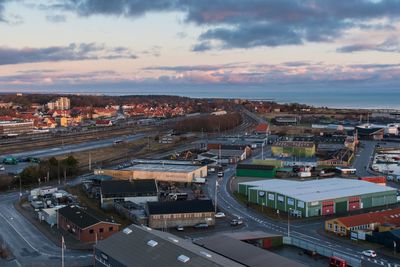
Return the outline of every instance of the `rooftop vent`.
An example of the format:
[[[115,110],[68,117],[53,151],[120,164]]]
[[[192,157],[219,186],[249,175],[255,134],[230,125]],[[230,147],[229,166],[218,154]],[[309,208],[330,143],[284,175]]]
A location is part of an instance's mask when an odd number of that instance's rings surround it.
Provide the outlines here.
[[[123,233],[127,234],[127,235],[133,232],[132,231],[130,228],[125,228],[124,230],[123,228]]]
[[[181,254],[183,255],[181,255],[177,258],[178,260],[179,261],[185,263],[189,261],[191,259],[185,255]]]
[[[175,238],[171,237],[169,237],[167,238],[176,243],[180,242],[179,241],[179,240]]]
[[[148,246],[154,247],[158,245],[158,242],[154,240],[149,240],[147,243]]]
[[[212,256],[212,255],[204,251],[200,251],[200,255],[201,254],[206,257],[211,258]]]

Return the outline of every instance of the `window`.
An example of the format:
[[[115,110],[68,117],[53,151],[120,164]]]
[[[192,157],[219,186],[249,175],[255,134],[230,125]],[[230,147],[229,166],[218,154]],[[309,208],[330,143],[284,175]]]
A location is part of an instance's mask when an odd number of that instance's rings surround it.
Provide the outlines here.
[[[278,194],[278,201],[280,202],[284,202],[284,197],[283,196],[279,196]]]
[[[328,229],[332,229],[332,224],[330,222],[328,225]]]
[[[273,201],[274,199],[274,194],[268,194],[268,199]]]
[[[304,208],[305,204],[303,201],[298,201],[297,206],[300,208]]]
[[[109,227],[109,232],[112,232],[113,231],[113,227]]]
[[[91,228],[89,231],[90,234],[93,234],[94,232],[93,228],[92,230]]]
[[[103,233],[104,231],[103,227],[102,229],[101,227],[99,230],[100,233]]]

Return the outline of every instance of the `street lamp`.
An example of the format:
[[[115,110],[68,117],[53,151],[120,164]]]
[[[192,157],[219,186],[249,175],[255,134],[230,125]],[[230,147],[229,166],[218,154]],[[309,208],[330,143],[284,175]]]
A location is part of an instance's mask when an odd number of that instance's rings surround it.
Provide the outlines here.
[[[293,208],[289,208],[288,212],[288,216],[287,221],[288,219],[288,223],[287,234],[289,238],[290,236],[290,212],[292,209]]]

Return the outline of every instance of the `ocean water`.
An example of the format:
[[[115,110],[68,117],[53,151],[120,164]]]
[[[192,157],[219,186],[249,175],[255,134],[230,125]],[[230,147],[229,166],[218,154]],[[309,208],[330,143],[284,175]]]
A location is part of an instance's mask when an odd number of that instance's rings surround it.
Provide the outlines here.
[[[66,93],[96,94],[115,95],[174,95],[191,97],[196,98],[236,98],[256,100],[269,100],[281,103],[299,103],[311,105],[318,107],[345,108],[365,108],[388,109],[395,109],[400,110],[400,88],[384,88],[354,87],[340,87],[308,88],[299,86],[299,88],[287,88],[283,87],[267,88],[262,86],[240,85],[212,85],[212,86],[196,84],[190,85],[176,85],[166,84],[165,86],[155,85],[150,85],[130,86],[124,85],[111,89],[106,85],[99,85],[83,89],[82,88],[54,89],[51,92]]]

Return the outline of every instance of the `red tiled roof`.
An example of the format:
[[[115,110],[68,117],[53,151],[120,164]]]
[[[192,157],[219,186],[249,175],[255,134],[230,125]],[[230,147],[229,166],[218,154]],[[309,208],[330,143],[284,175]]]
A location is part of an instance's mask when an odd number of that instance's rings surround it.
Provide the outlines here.
[[[334,220],[340,221],[343,225],[347,227],[351,227],[368,224],[377,223],[383,224],[384,223],[388,223],[396,225],[400,225],[400,208],[396,208],[394,209],[388,210],[375,212],[371,212],[367,213],[344,217],[341,217]]]
[[[256,128],[256,131],[259,132],[266,132],[268,130],[269,126],[269,125],[265,123],[263,123],[259,124]]]

